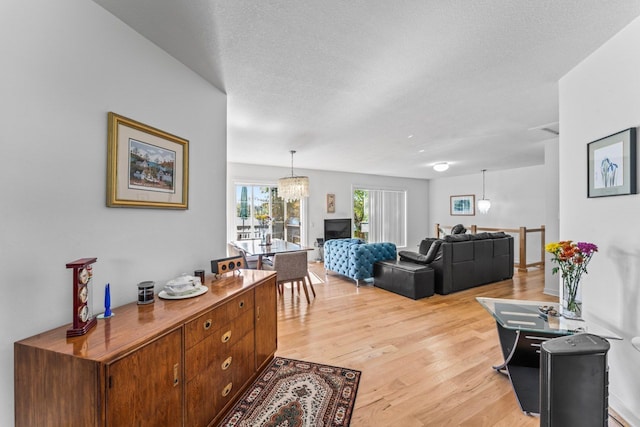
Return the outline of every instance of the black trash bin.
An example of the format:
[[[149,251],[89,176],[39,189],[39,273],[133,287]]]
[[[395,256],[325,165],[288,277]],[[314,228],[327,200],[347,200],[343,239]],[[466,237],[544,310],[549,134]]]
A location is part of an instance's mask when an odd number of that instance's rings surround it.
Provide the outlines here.
[[[607,353],[611,344],[605,339],[594,334],[583,333],[549,340],[542,343],[540,357],[540,426],[607,426],[608,418],[608,376]]]

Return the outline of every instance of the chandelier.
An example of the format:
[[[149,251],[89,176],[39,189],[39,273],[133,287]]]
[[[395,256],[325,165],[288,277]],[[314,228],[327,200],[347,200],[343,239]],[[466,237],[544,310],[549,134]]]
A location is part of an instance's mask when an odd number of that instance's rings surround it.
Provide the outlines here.
[[[491,204],[490,200],[485,198],[485,175],[486,169],[482,169],[483,181],[483,188],[482,199],[477,202],[477,206],[480,213],[485,214],[490,210]]]
[[[286,201],[298,200],[309,196],[309,179],[305,176],[295,176],[293,170],[293,155],[297,152],[294,150],[290,150],[291,156],[291,176],[282,178],[278,180],[278,195]]]

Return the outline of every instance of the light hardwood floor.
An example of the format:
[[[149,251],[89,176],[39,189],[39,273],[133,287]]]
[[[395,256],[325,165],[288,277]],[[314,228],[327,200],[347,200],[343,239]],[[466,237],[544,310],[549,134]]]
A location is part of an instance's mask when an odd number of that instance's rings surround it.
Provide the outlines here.
[[[290,288],[278,300],[278,356],[352,368],[363,371],[351,423],[351,427],[394,426],[410,427],[429,426],[538,426],[540,418],[524,415],[520,410],[507,377],[494,371],[491,366],[502,361],[494,319],[474,299],[478,296],[557,301],[557,297],[543,294],[544,273],[537,269],[515,275],[513,279],[445,296],[437,295],[416,301],[370,286],[356,287],[354,282],[331,272],[326,277],[322,263],[310,263],[310,269],[326,282],[314,286],[318,297],[309,304],[296,293],[292,299]],[[620,425],[610,421],[609,426]]]

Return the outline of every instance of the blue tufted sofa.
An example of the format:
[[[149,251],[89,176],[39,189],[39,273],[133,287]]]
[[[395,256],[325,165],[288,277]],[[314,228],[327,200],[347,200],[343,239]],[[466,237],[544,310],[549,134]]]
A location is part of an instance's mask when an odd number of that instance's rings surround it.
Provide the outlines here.
[[[380,243],[365,243],[360,239],[334,239],[324,242],[324,262],[325,270],[332,271],[350,278],[356,281],[356,285],[360,285],[360,280],[371,278],[373,277],[373,267],[375,262],[385,260],[397,260],[397,252],[395,244],[386,242]]]

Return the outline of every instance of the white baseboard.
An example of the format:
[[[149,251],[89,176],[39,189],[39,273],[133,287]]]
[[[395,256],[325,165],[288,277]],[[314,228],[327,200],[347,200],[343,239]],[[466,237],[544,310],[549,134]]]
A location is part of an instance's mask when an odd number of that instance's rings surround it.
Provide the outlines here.
[[[631,426],[640,427],[640,418],[635,414],[628,408],[613,394],[609,393],[609,407],[623,418],[625,422]]]

